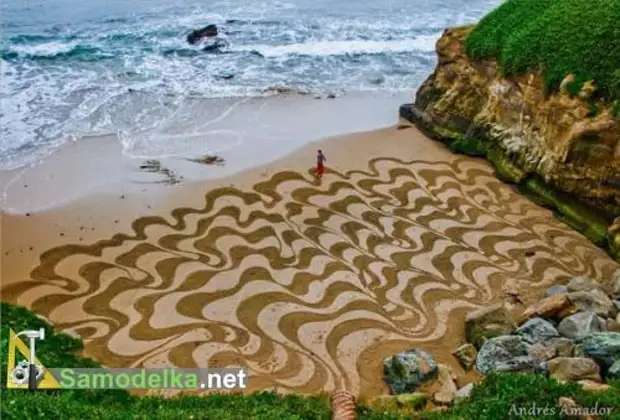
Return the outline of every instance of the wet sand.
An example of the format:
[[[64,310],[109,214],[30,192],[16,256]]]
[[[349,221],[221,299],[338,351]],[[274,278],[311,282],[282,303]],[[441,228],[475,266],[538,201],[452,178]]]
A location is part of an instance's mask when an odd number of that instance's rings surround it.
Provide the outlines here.
[[[316,393],[342,387],[365,396],[383,393],[381,359],[410,347],[422,347],[460,371],[450,354],[462,339],[465,313],[503,300],[506,290],[518,291],[527,304],[543,289],[575,275],[606,276],[618,267],[602,250],[494,177],[491,167],[485,161],[455,155],[412,128],[395,127],[334,138],[305,146],[283,159],[228,177],[210,181],[186,180],[174,185],[157,184],[154,175],[140,172],[141,161],[128,160],[110,168],[140,177],[140,183],[126,177],[112,189],[103,186],[70,202],[44,209],[34,206],[42,175],[23,174],[20,180],[31,179],[6,201],[2,224],[2,300],[27,306],[51,320],[59,329],[77,334],[85,341],[85,354],[111,367],[203,367],[246,366],[250,370],[249,391],[272,388],[282,392]],[[320,183],[311,174],[317,147],[327,155],[327,173]],[[59,164],[45,176],[65,177],[67,190],[73,181],[66,164]]]

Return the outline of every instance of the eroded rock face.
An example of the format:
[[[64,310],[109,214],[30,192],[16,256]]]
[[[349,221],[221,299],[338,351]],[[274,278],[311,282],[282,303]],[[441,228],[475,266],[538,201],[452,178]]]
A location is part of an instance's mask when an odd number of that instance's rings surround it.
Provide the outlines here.
[[[598,112],[592,113],[591,105],[579,95],[572,96],[566,91],[570,81],[570,74],[558,93],[545,94],[542,74],[538,72],[502,78],[495,60],[471,61],[466,55],[464,42],[472,27],[460,27],[446,30],[436,44],[438,63],[434,72],[418,90],[413,108],[409,112],[416,125],[432,137],[453,140],[474,139],[482,141],[501,157],[503,170],[497,166],[499,175],[517,183],[536,177],[552,188],[602,211],[607,217],[595,229],[590,223],[583,223],[583,230],[591,230],[589,237],[604,241],[608,239],[607,229],[610,225],[609,220],[620,216],[620,119],[613,116],[611,105],[600,104]],[[620,229],[614,242],[620,247]],[[495,163],[491,151],[484,154]],[[590,88],[591,83],[581,88],[584,92]]]

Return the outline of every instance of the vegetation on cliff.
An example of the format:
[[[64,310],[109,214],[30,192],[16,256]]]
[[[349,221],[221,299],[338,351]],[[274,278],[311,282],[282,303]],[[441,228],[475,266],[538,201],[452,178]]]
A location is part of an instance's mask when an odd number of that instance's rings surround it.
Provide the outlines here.
[[[575,82],[569,88],[576,94],[585,81],[593,80],[600,98],[609,101],[620,100],[620,0],[508,0],[483,18],[468,37],[466,43],[467,54],[473,59],[496,58],[504,75],[520,74],[530,70],[543,69],[547,91],[557,90],[567,73],[575,75]]]

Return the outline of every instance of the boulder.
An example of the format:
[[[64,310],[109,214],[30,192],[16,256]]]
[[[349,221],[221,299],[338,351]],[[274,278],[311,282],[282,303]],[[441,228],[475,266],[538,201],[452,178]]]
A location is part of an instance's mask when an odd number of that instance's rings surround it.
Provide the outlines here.
[[[606,331],[615,332],[620,332],[620,314],[618,314],[618,319],[614,320],[615,319],[607,319],[606,322]]]
[[[600,369],[594,360],[587,358],[577,358],[561,357],[550,360],[547,364],[549,371],[549,376],[552,378],[563,381],[575,381],[587,379],[595,381],[601,381]]]
[[[218,35],[218,29],[216,25],[210,24],[200,29],[194,30],[187,35],[187,42],[192,45],[198,44],[202,39],[207,38],[214,37]]]
[[[569,293],[580,291],[588,291],[601,288],[601,284],[597,281],[589,277],[585,276],[579,276],[571,279],[566,286]]]
[[[620,301],[620,269],[617,269],[612,277],[611,286],[611,294],[614,298],[619,299],[619,303]],[[620,310],[620,306],[618,309]]]
[[[557,353],[556,348],[552,344],[544,343],[537,343],[529,348],[528,355],[532,357],[536,362],[545,362],[556,357]]]
[[[524,338],[530,344],[540,343],[550,340],[548,339],[559,337],[560,335],[554,326],[549,322],[541,318],[536,317],[529,320],[517,329],[516,333]]]
[[[589,391],[599,392],[609,390],[611,386],[590,380],[581,380],[577,382],[582,386],[582,390]]]
[[[606,375],[608,379],[620,380],[620,358],[615,362],[611,366],[607,372],[607,375]]]
[[[459,389],[456,393],[456,399],[462,399],[469,398],[474,387],[474,383],[470,383]]]
[[[557,337],[559,338],[554,338],[549,341],[546,345],[553,346],[556,352],[556,357],[571,357],[573,353],[574,345],[573,340],[567,338],[561,337]]]
[[[591,334],[584,338],[583,343],[585,355],[598,361],[604,366],[604,369],[609,369],[615,363],[620,360],[620,333],[612,332],[602,332]]]
[[[605,327],[601,322],[601,320],[593,312],[580,312],[570,316],[562,320],[558,326],[558,332],[564,337],[573,339],[578,341],[591,334],[596,332],[600,332],[604,331]]]
[[[556,285],[549,288],[545,291],[545,297],[547,297],[555,295],[563,295],[568,294],[568,290],[567,286],[563,285]]]
[[[458,360],[461,366],[466,370],[471,370],[475,364],[477,355],[476,347],[469,343],[465,343],[457,348],[453,353],[453,354]]]
[[[439,390],[433,394],[433,401],[437,403],[446,405],[450,404],[454,400],[456,396],[457,388],[454,382],[453,377],[454,375],[452,371],[449,366],[444,365],[440,364],[438,367],[438,376],[437,380],[439,384]]]
[[[415,349],[411,349],[393,356],[383,359],[384,380],[393,394],[410,393],[416,391],[421,384],[429,380],[436,378],[438,373],[438,367],[432,356],[423,351]]]
[[[480,348],[487,339],[501,335],[510,334],[515,331],[516,327],[509,314],[500,303],[491,307],[478,310],[471,313],[466,317],[465,326],[465,332],[466,340],[478,348]]]
[[[567,295],[552,295],[530,306],[521,314],[520,321],[523,322],[535,317],[550,318],[566,314],[570,312],[574,307],[569,299]]]
[[[492,338],[485,342],[478,353],[476,363],[476,367],[479,372],[483,374],[488,374],[489,372],[498,371],[504,372],[509,371],[534,371],[536,363],[528,353],[530,346],[522,337],[505,335]]]
[[[585,357],[585,350],[583,344],[578,344],[574,346],[572,357]]]
[[[616,312],[615,304],[611,300],[601,289],[594,289],[587,291],[580,291],[569,293],[568,297],[575,307],[582,311],[593,312],[599,316],[607,318],[608,317],[615,316]]]

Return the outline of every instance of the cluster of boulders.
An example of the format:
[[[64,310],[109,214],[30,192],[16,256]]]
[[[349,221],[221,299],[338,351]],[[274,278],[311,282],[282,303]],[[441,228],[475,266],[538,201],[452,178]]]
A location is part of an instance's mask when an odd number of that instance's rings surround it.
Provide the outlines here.
[[[604,381],[612,379],[620,379],[620,269],[602,283],[584,276],[572,278],[566,285],[554,286],[546,290],[545,295],[541,300],[528,307],[517,317],[501,304],[470,313],[465,320],[465,342],[452,353],[464,370],[481,376],[493,372],[525,372],[543,374],[560,381],[578,382],[586,390],[603,390],[609,387]],[[436,363],[431,355],[419,349],[411,349],[383,360],[384,379],[395,399],[402,404],[412,404],[422,407],[429,401],[436,405],[448,405],[460,397],[468,397],[473,387],[473,381],[458,390],[455,384],[456,376],[449,366]]]

